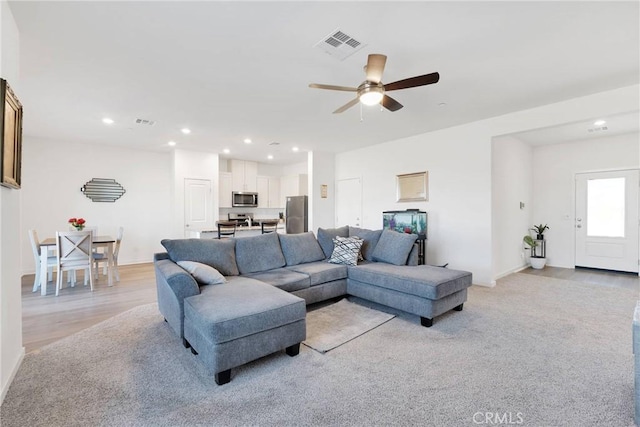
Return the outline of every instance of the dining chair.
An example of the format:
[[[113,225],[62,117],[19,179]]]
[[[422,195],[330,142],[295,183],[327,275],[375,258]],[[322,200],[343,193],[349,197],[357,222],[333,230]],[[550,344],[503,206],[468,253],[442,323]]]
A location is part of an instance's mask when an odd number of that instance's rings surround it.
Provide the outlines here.
[[[118,266],[118,257],[120,246],[123,236],[123,227],[119,227],[116,239],[113,255],[113,272],[115,275],[116,281],[120,281]],[[95,277],[98,278],[99,270],[99,263],[104,263],[103,268],[103,275],[107,275],[108,261],[108,254],[99,252],[93,252],[92,256],[93,260],[94,266]]]
[[[67,271],[85,270],[84,285],[90,282],[91,291],[93,291],[92,252],[93,246],[92,242],[91,231],[76,231],[74,232],[56,232],[57,264],[58,273],[56,287],[56,296],[58,296],[62,286],[62,272]]]
[[[262,234],[272,233],[277,231],[277,228],[279,221],[277,220],[270,221],[268,220],[266,221],[261,221],[261,230]]]
[[[40,249],[38,236],[36,231],[32,229],[29,229],[28,232],[34,258],[36,270],[35,271],[35,276],[33,288],[32,292],[37,292],[37,290],[40,286],[40,282],[41,266]],[[56,255],[47,256],[47,261],[48,281],[53,281],[53,269],[56,265]],[[46,247],[44,250],[48,250]]]
[[[235,237],[237,223],[233,221],[217,221],[218,235],[218,239],[224,238]]]

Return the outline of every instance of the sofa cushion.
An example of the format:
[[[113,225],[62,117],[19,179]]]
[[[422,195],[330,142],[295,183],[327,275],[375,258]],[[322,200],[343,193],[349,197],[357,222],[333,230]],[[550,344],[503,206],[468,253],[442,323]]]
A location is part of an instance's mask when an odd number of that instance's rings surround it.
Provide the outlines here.
[[[266,271],[248,274],[246,276],[269,284],[285,291],[290,292],[308,288],[310,287],[310,279],[308,275],[282,268],[279,268]]]
[[[364,265],[360,265],[355,268],[350,268],[348,274],[349,278],[364,283],[433,300],[437,300],[471,286],[472,274],[469,272],[425,265],[413,266],[399,266],[383,263],[371,263]]]
[[[324,252],[312,232],[306,232],[308,233],[292,234],[277,234],[280,240],[281,248],[285,258],[287,266],[297,265],[303,263],[307,263],[322,260],[325,258]]]
[[[287,269],[308,275],[310,280],[310,285],[311,287],[333,281],[347,278],[347,266],[329,263],[326,261],[318,261],[316,262],[308,263],[287,267]]]
[[[370,261],[373,260],[373,252],[378,242],[382,232],[382,230],[371,230],[354,227],[349,226],[349,237],[359,237],[364,240],[361,250],[362,257],[366,260]]]
[[[285,266],[286,262],[282,251],[277,233],[269,233],[256,236],[234,239],[236,243],[236,260],[239,272],[244,275],[251,273],[269,270]]]
[[[364,241],[358,237],[342,237],[338,236],[333,239],[334,249],[330,259],[329,260],[330,263],[356,266],[362,245]]]
[[[228,278],[228,283],[216,286],[209,286],[202,288],[202,294],[185,299],[185,318],[211,342],[215,344],[219,344],[275,328],[304,319],[306,315],[306,307],[303,299],[277,289],[272,286],[253,279],[241,276]]]
[[[194,277],[198,283],[205,285],[220,284],[227,282],[223,275],[214,268],[208,265],[192,261],[178,261],[177,264],[184,269]]]
[[[236,263],[235,248],[235,241],[227,239],[223,240],[213,239],[165,239],[160,242],[165,247],[170,258],[173,262],[184,261],[193,261],[202,263],[211,266],[225,276],[234,276],[239,274],[238,268]]]
[[[372,257],[374,261],[379,261],[397,265],[406,265],[409,255],[418,236],[415,234],[411,234],[401,233],[385,229],[382,233],[378,242],[373,252]]]
[[[330,258],[333,252],[334,247],[333,242],[333,238],[338,236],[343,237],[349,237],[349,229],[347,225],[342,227],[329,229],[318,228],[317,239],[325,255],[325,258]]]

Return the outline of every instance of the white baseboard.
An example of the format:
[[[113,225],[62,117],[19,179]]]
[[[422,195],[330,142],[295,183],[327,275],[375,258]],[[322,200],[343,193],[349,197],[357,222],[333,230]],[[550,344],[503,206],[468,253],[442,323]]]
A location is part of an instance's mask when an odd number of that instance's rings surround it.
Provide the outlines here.
[[[519,266],[517,267],[504,272],[497,275],[492,282],[494,286],[498,280],[511,274],[519,272],[529,267],[529,266],[530,265],[526,264],[525,265]]]
[[[0,405],[2,404],[10,386],[16,375],[21,365],[25,355],[25,347],[22,347],[19,357],[15,364],[7,381],[3,386],[1,395],[0,396]]]

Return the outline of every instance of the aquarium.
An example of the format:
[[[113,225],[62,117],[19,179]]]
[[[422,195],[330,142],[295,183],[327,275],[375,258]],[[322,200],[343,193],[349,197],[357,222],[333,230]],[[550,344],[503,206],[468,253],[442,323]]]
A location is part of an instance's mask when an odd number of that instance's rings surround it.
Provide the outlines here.
[[[418,210],[417,209],[413,210],[408,209],[403,211],[387,211],[383,212],[383,228],[410,234],[417,234],[421,238],[426,239],[427,231],[427,212]]]

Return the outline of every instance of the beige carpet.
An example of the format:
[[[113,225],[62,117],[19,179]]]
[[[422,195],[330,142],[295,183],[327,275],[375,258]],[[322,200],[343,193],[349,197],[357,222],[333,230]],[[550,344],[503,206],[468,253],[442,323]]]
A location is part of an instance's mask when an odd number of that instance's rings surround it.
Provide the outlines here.
[[[232,382],[218,387],[166,323],[155,305],[141,306],[26,355],[0,409],[1,427],[172,426],[456,426],[501,425],[488,420],[512,420],[522,426],[633,426],[634,401],[631,323],[639,291],[600,286],[515,273],[499,281],[495,289],[472,286],[462,312],[450,312],[436,318],[432,328],[423,328],[418,317],[397,312],[396,318],[323,355],[303,345],[297,357],[289,357],[282,351],[232,370]]]
[[[392,319],[395,315],[386,313],[359,305],[351,302],[347,299],[343,299],[337,302],[307,313],[307,339],[302,343],[321,353],[325,353],[355,339]]]

